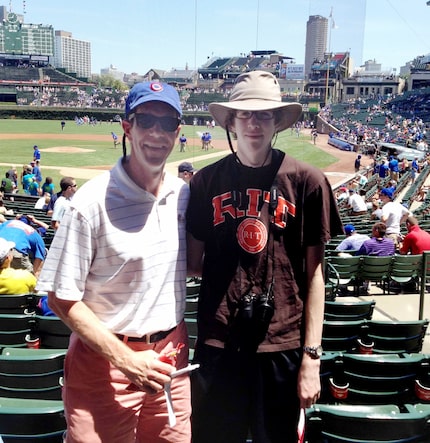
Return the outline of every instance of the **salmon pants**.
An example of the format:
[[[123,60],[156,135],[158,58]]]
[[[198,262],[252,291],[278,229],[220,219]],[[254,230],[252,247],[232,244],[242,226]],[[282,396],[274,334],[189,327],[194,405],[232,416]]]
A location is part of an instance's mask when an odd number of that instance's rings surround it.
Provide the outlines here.
[[[127,389],[131,381],[120,371],[85,345],[76,335],[72,334],[64,368],[65,379],[63,395],[67,424],[66,443],[149,443],[164,442],[189,443],[191,439],[190,421],[191,409],[189,375],[174,377],[171,383],[171,392],[177,424],[169,428],[167,406],[163,392],[152,394]],[[171,341],[175,347],[180,342],[187,344],[178,355],[177,368],[185,367],[188,363],[188,341],[185,323],[183,322],[165,338],[155,343],[149,344],[142,342],[127,342],[128,346],[137,351],[152,349],[159,352]]]

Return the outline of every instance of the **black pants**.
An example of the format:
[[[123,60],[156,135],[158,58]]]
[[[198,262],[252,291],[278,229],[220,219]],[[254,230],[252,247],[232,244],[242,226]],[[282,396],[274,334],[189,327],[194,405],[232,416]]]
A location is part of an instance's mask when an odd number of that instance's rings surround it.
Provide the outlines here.
[[[192,427],[193,443],[244,443],[250,434],[254,443],[297,443],[297,427],[299,408],[299,402],[297,394],[297,375],[302,353],[298,350],[247,355],[243,353],[203,345],[197,347],[194,360],[200,363],[200,369],[193,374],[191,379],[192,395]]]

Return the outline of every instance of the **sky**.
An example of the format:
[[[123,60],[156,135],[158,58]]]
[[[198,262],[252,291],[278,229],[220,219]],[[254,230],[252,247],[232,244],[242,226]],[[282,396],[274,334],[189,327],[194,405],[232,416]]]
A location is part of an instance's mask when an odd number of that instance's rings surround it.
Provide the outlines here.
[[[105,0],[3,0],[0,4],[25,17],[25,23],[50,24],[57,30],[70,31],[74,38],[91,42],[92,58],[92,72],[99,74],[101,69],[113,65],[122,72],[144,74],[151,69],[192,69],[201,67],[211,58],[217,56],[227,57],[247,54],[253,50],[275,50],[281,54],[293,58],[297,64],[304,64],[306,24],[310,15],[321,15],[328,18],[330,24],[328,50],[335,52],[350,51],[356,68],[368,60],[375,60],[382,65],[383,70],[396,70],[419,55],[430,54],[430,6],[426,6],[427,0],[308,0],[123,0],[119,1]]]

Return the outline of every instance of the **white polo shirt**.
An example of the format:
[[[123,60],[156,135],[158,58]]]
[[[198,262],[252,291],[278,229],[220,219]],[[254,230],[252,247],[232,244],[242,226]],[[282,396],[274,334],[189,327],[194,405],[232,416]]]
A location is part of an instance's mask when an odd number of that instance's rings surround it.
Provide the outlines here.
[[[182,320],[185,307],[186,253],[185,230],[185,214],[189,196],[189,187],[184,181],[167,173],[158,198],[138,187],[128,176],[119,160],[112,170],[88,182],[78,190],[64,216],[53,241],[36,288],[41,291],[54,291],[59,299],[75,301],[83,300],[106,327],[113,332],[130,336],[140,336],[172,328]]]

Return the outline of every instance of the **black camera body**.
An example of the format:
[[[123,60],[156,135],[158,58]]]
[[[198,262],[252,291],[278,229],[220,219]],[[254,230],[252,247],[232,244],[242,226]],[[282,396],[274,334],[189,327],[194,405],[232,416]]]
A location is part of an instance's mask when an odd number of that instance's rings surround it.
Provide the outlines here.
[[[258,344],[263,340],[268,330],[275,309],[272,285],[270,285],[269,289],[260,294],[256,294],[252,292],[246,293],[241,299],[239,307],[239,314],[241,321],[241,334],[243,340],[251,341]]]

